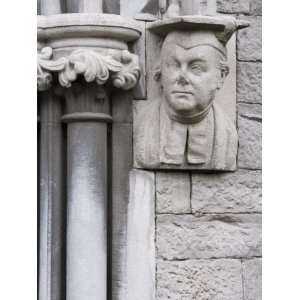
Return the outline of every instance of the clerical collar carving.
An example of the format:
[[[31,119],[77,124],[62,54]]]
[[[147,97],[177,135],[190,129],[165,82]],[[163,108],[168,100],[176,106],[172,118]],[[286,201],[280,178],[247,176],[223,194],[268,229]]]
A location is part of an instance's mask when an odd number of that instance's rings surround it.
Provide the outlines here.
[[[169,115],[169,113],[166,109],[167,105],[161,104],[160,109],[160,162],[165,164],[180,165],[186,161],[190,164],[205,164],[210,160],[213,146],[213,116],[211,112],[211,105],[205,109],[202,114],[197,115],[197,121],[192,122],[188,118],[188,123],[180,122]],[[201,117],[201,121],[199,121],[199,117]]]

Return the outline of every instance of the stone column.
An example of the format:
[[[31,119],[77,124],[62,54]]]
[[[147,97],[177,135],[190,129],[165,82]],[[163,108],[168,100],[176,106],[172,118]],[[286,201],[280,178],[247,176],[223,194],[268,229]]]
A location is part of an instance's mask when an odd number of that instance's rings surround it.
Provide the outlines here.
[[[67,123],[67,167],[68,171],[67,178],[67,259],[67,300],[107,300],[107,294],[107,168],[107,123],[112,120],[109,114],[109,102],[103,87],[98,85],[85,83],[84,85],[75,84],[69,89],[65,89],[66,107],[66,113],[61,119]]]
[[[58,14],[62,13],[60,0],[40,0],[40,6],[41,14],[44,15],[51,15]]]
[[[66,300],[106,300],[110,298],[107,292],[108,264],[108,246],[107,236],[110,230],[107,220],[108,191],[112,188],[107,179],[109,170],[108,166],[111,156],[108,150],[108,127],[107,123],[111,122],[110,103],[106,92],[115,88],[125,90],[132,89],[137,83],[141,73],[138,56],[129,52],[128,43],[137,40],[141,34],[139,23],[115,15],[79,13],[48,16],[39,16],[38,21],[38,38],[40,46],[38,50],[37,86],[39,91],[45,91],[51,89],[53,84],[61,86],[54,91],[65,98],[65,113],[61,120],[67,124],[67,193],[66,282]]]
[[[63,295],[63,234],[64,226],[63,224],[64,204],[63,156],[62,130],[61,119],[61,111],[62,113],[61,99],[54,95],[52,91],[42,92],[40,97],[40,158],[39,171],[40,179],[39,196],[40,200],[39,243],[39,300],[47,300],[62,299]]]
[[[103,11],[103,1],[101,0],[67,0],[67,12],[70,13],[102,13]]]

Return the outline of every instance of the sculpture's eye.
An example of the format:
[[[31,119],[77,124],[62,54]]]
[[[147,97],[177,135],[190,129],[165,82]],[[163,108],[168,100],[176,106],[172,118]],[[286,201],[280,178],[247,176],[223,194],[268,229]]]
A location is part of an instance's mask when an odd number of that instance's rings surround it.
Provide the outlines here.
[[[190,67],[190,70],[196,75],[201,75],[204,71],[205,73],[205,65],[204,67],[203,62],[195,61],[197,62],[192,62],[189,67]]]
[[[180,65],[177,61],[172,59],[173,60],[168,60],[166,61],[166,65],[169,69],[170,68],[176,69],[180,67]]]

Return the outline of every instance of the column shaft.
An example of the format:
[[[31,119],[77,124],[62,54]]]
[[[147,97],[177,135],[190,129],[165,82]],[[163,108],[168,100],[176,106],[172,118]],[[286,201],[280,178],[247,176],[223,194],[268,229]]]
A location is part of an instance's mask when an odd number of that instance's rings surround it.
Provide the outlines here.
[[[43,94],[40,99],[40,105],[41,109],[40,116],[40,160],[39,164],[40,182],[40,186],[39,190],[40,194],[39,247],[39,300],[51,300],[62,299],[63,293],[63,237],[64,223],[63,219],[64,207],[63,184],[63,150],[61,116],[61,100],[56,97],[50,92]]]
[[[58,14],[62,13],[61,4],[60,0],[40,0],[40,5],[41,15],[49,15]]]
[[[102,13],[103,11],[103,1],[101,0],[67,0],[67,12],[70,13]]]
[[[79,88],[74,87],[74,93],[70,92],[66,100],[69,113],[62,118],[68,123],[67,135],[68,177],[67,184],[67,300],[107,300],[107,124],[102,109],[105,99],[95,100],[97,91],[90,84]]]

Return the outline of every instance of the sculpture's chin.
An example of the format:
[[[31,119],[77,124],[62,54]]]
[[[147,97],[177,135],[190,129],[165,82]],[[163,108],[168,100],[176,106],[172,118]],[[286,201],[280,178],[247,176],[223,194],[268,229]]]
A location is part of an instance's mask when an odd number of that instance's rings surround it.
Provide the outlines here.
[[[171,97],[168,102],[172,109],[176,114],[185,116],[198,114],[205,110],[206,105],[202,107],[202,106],[199,105],[191,95],[181,95],[179,96]]]

